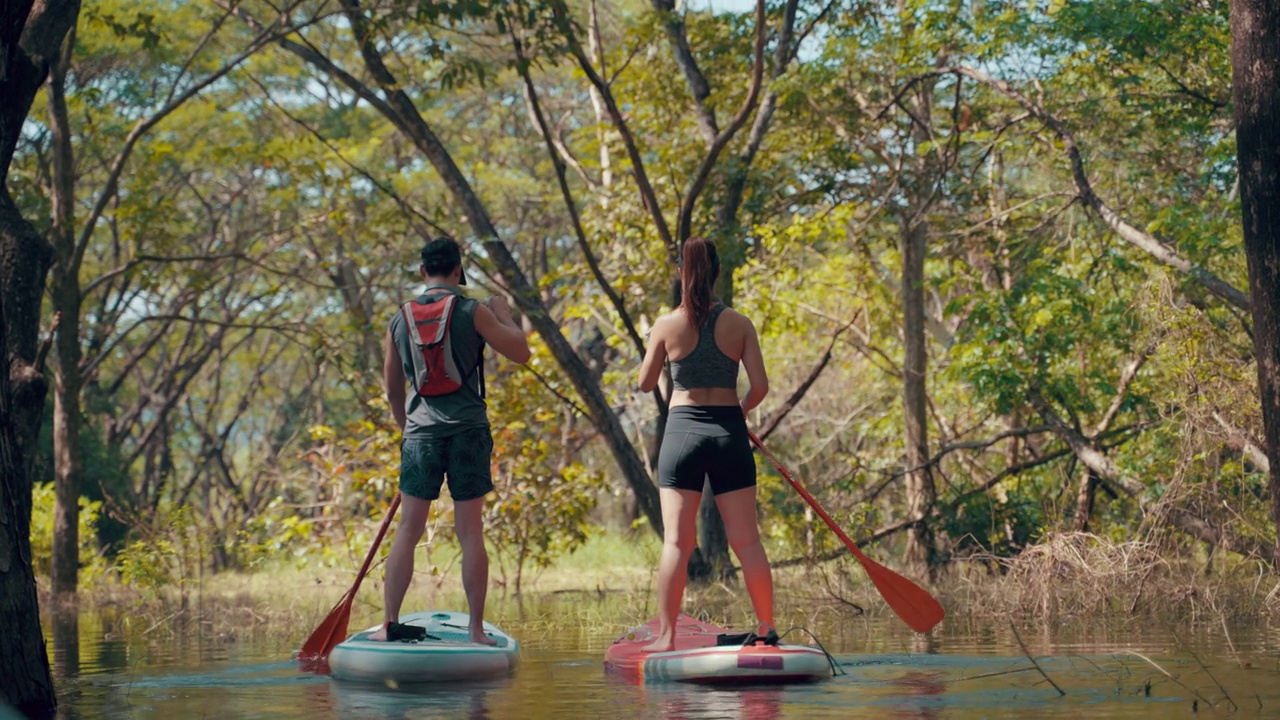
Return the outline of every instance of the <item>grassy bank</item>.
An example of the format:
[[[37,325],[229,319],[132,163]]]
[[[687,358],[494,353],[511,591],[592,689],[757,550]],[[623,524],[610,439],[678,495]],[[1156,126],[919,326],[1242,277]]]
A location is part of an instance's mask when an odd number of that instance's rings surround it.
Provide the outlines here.
[[[1259,563],[1221,557],[1207,574],[1204,561],[1164,557],[1155,545],[1134,542],[1114,543],[1089,534],[1056,534],[1014,558],[974,558],[952,565],[931,587],[947,608],[949,624],[1009,617],[1031,622],[1140,620],[1154,618],[1183,623],[1245,622],[1280,616],[1280,578]],[[125,586],[107,576],[83,587],[79,609],[112,615],[119,632],[173,634],[197,629],[215,638],[268,633],[302,636],[326,615],[351,583],[358,560],[334,567],[297,558],[241,572],[206,575],[158,587]],[[650,534],[599,534],[576,552],[541,570],[526,569],[520,594],[515,593],[511,565],[495,552],[491,566],[490,617],[495,623],[518,615],[522,628],[578,626],[591,631],[611,632],[654,614],[654,578],[660,543]],[[776,569],[778,624],[803,624],[833,617],[876,619],[890,612],[852,558],[816,565]],[[446,542],[420,549],[415,578],[405,609],[464,607],[456,547]],[[727,623],[747,622],[751,611],[744,592],[731,582],[689,589],[685,610]],[[381,568],[376,565],[364,582],[352,610],[352,629],[379,621],[381,609]],[[42,592],[42,606],[49,608],[48,592]]]

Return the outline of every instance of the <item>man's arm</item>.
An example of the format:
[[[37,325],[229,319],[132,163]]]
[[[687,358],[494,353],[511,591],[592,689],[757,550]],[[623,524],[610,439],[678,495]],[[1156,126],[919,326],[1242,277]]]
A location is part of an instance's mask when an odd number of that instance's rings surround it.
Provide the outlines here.
[[[383,375],[385,394],[394,417],[402,433],[407,422],[406,411],[406,380],[399,356],[390,328],[386,335]]]
[[[482,304],[477,305],[474,320],[476,330],[485,341],[499,353],[515,362],[523,364],[528,362],[531,356],[531,351],[523,330],[515,323],[506,300],[500,296],[492,296],[488,305]]]

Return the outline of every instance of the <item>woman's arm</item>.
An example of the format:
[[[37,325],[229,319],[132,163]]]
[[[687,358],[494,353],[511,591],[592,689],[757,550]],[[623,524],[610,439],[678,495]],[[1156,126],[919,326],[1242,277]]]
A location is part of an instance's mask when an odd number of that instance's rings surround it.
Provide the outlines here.
[[[657,386],[667,355],[665,344],[665,334],[663,330],[665,324],[660,317],[651,329],[645,356],[639,374],[639,388],[646,393],[652,392]]]
[[[756,329],[749,319],[743,316],[747,326],[745,335],[742,362],[749,381],[749,389],[741,403],[744,413],[748,413],[760,404],[769,391],[769,383]]]

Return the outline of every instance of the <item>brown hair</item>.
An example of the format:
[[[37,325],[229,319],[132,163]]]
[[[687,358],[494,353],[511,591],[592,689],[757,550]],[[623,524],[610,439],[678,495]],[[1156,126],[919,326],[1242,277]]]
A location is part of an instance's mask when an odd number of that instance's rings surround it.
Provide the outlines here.
[[[681,304],[694,326],[700,329],[709,317],[713,306],[713,290],[720,268],[718,256],[714,244],[700,237],[695,236],[687,239],[683,242],[680,253],[679,263],[683,270],[681,282]]]

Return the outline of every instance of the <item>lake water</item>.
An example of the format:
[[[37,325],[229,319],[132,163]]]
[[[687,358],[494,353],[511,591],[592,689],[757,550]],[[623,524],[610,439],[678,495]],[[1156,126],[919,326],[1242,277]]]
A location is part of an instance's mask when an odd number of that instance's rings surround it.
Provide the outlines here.
[[[835,657],[844,674],[811,685],[725,689],[673,684],[636,686],[605,676],[601,662],[605,649],[624,630],[649,618],[620,616],[607,623],[598,619],[608,606],[595,608],[590,623],[577,620],[591,601],[544,599],[533,613],[496,602],[490,619],[523,642],[522,664],[515,676],[501,681],[462,685],[385,688],[349,684],[305,672],[290,658],[312,627],[292,633],[279,628],[230,634],[200,631],[198,622],[171,633],[162,626],[122,634],[120,613],[46,622],[63,718],[589,718],[739,718],[746,720],[781,718],[1280,718],[1280,629],[1263,624],[1247,627],[1134,622],[1116,627],[1082,624],[1020,627],[1020,636],[1045,673],[1066,693],[1061,696],[1028,661],[1006,621],[945,622],[929,639],[911,634],[893,617],[853,617],[836,610],[812,614],[805,622]]]

